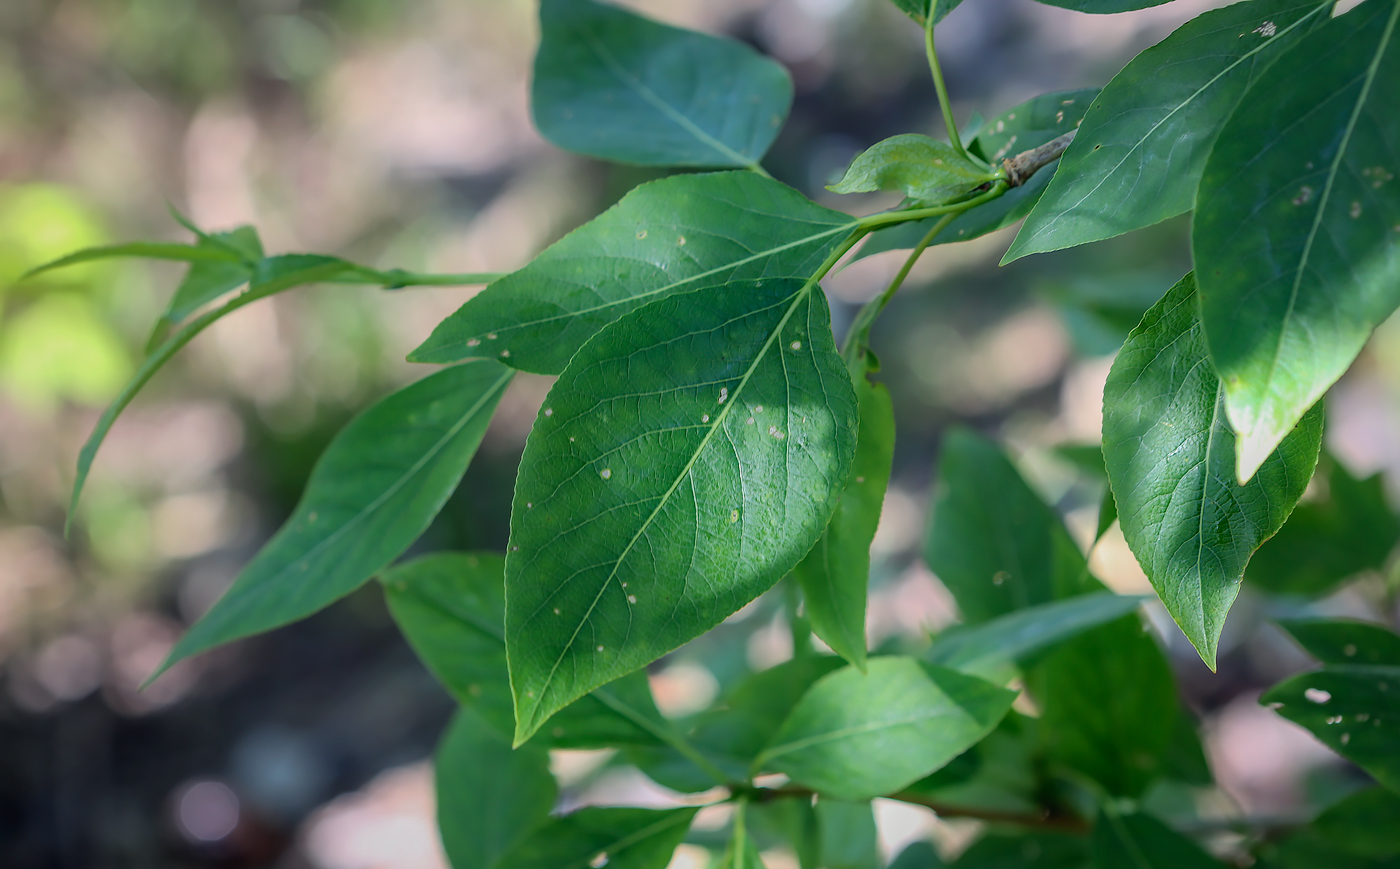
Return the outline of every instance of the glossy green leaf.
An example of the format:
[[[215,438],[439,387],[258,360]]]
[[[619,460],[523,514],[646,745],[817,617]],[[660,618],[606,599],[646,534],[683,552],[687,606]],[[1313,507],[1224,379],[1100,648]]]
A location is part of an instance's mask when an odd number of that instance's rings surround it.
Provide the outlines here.
[[[1143,597],[1099,592],[1069,598],[1014,611],[977,625],[952,628],[935,637],[932,645],[923,655],[930,662],[987,678],[997,675],[1008,665],[1064,642],[1087,630],[1120,618],[1136,609],[1141,603]]]
[[[1314,596],[1327,593],[1342,582],[1364,571],[1382,569],[1400,537],[1400,523],[1389,505],[1380,473],[1363,480],[1354,479],[1337,460],[1326,460],[1326,496],[1300,503],[1279,532],[1259,549],[1247,568],[1246,579],[1257,587],[1278,593]]]
[[[492,869],[497,859],[536,827],[544,824],[557,798],[558,788],[549,768],[549,753],[541,746],[527,746],[511,751],[508,730],[504,734],[468,708],[458,711],[436,751],[434,773],[439,833],[452,869]]]
[[[508,852],[496,865],[496,869],[593,869],[605,865],[610,869],[665,869],[675,849],[683,839],[698,808],[662,810],[623,808],[585,808],[572,813],[549,820]]]
[[[1165,605],[1208,666],[1214,668],[1219,635],[1251,553],[1280,528],[1307,485],[1319,453],[1322,427],[1321,407],[1312,410],[1248,484],[1240,486],[1233,477],[1234,436],[1224,414],[1224,388],[1211,368],[1197,314],[1194,280],[1189,274],[1149,311],[1116,358],[1105,386],[1103,441],[1108,472],[1125,538]]]
[[[1340,849],[1358,855],[1379,857],[1400,855],[1400,793],[1383,788],[1373,787],[1353,794],[1325,811],[1314,820],[1313,827],[1320,836]]]
[[[849,474],[855,448],[857,412],[851,381],[834,345],[824,294],[795,279],[733,283],[661,299],[604,328],[570,364],[551,390],[526,444],[512,509],[511,550],[507,558],[507,645],[518,720],[517,741],[527,738],[556,710],[599,685],[638,668],[714,626],[781,579],[816,544]]]
[[[806,693],[754,767],[786,772],[794,781],[837,799],[864,800],[895,792],[939,768],[987,735],[1006,713],[1016,694],[974,677],[909,658],[885,657],[870,659],[867,674],[850,667],[823,677]]]
[[[925,25],[930,5],[934,10],[934,24],[938,23],[950,12],[960,4],[963,0],[892,0],[895,6],[908,15],[921,27]]]
[[[820,798],[815,807],[820,831],[821,851],[821,866],[825,869],[881,869],[877,830],[872,805],[869,801],[855,802]]]
[[[807,278],[856,226],[851,217],[817,206],[787,186],[747,171],[677,176],[638,186],[610,209],[543,252],[525,268],[492,284],[444,321],[409,358],[418,362],[447,362],[476,357],[496,358],[519,369],[557,375],[582,345],[600,329],[636,308],[670,294],[737,279]]]
[[[392,567],[380,575],[391,613],[412,647],[428,668],[462,705],[472,708],[508,740],[514,731],[513,702],[509,687],[504,636],[504,556],[492,553],[437,553]],[[656,708],[645,672],[640,670],[600,688],[561,711],[549,728],[530,743],[573,749],[628,746],[659,746],[670,727]],[[713,786],[713,780],[705,777],[705,787]]]
[[[1140,617],[1130,615],[1083,633],[1057,646],[1031,672],[1026,680],[1041,708],[1039,733],[1049,761],[1091,778],[1114,796],[1138,797],[1163,769],[1163,759],[1171,746],[1180,712],[1177,689],[1169,663],[1154,639],[1146,633]]]
[[[1400,666],[1400,635],[1379,624],[1350,619],[1328,618],[1308,618],[1304,619],[1279,619],[1278,624],[1301,646],[1311,655],[1325,665],[1344,664],[1375,664]]]
[[[956,860],[948,865],[955,869],[1089,869],[1091,864],[1088,844],[1083,837],[1065,834],[1035,832],[1018,835],[989,834],[978,839]]]
[[[1083,558],[1056,515],[1030,488],[996,445],[963,429],[954,429],[945,439],[925,552],[928,564],[953,594],[965,619],[971,623],[982,622],[1021,608],[1043,604],[1075,592],[1091,590]]]
[[[1331,749],[1359,766],[1392,790],[1400,791],[1400,753],[1394,749],[1400,742],[1400,666],[1340,665],[1296,676],[1270,689],[1261,699],[1262,703],[1273,705],[1282,716],[1308,729]]]
[[[784,67],[737,42],[663,25],[623,9],[586,0],[543,0],[540,11],[542,39],[535,63],[531,100],[535,124],[546,139],[566,150],[610,160],[641,165],[755,167],[777,135],[792,103],[793,87]]]
[[[1016,106],[987,121],[977,136],[968,143],[969,150],[995,166],[1007,157],[1042,145],[1075,128],[1097,94],[1097,88],[1048,93]],[[1016,223],[1027,215],[1048,186],[1055,171],[1052,165],[1038,171],[1022,185],[1012,189],[999,198],[959,215],[933,240],[935,245],[973,239]],[[857,254],[862,257],[889,250],[913,248],[939,218],[901,224],[875,232]]]
[[[1237,478],[1248,481],[1361,350],[1373,328],[1400,305],[1400,170],[1400,38],[1397,33],[1400,5],[1384,0],[1366,3],[1322,25],[1259,77],[1222,131],[1201,180],[1192,238],[1203,324],[1213,363],[1225,384],[1225,407],[1236,433]]]
[[[1007,262],[1032,253],[1056,250],[1116,236],[1188,211],[1194,206],[1197,185],[1215,139],[1254,79],[1313,26],[1326,19],[1331,4],[1310,0],[1250,0],[1202,14],[1132,60],[1098,95],[1060,163],[1061,169],[1028,217],[1002,262]]]
[[[777,732],[808,688],[818,679],[844,666],[840,658],[824,655],[806,655],[753,674],[729,691],[713,709],[697,716],[686,739],[715,766],[727,773],[732,781],[744,781],[752,764]],[[712,788],[715,783],[712,777],[672,748],[630,752],[630,757],[645,772],[660,784],[682,792],[696,792]]]
[[[1224,865],[1191,841],[1150,815],[1139,813],[1121,815],[1101,812],[1096,822],[1092,839],[1095,869],[1224,869]]]
[[[892,468],[895,432],[894,410],[889,393],[884,384],[872,383],[862,374],[855,381],[859,418],[858,443],[850,477],[833,516],[817,544],[793,572],[803,591],[806,614],[815,633],[835,652],[863,670],[866,658],[865,620],[871,546],[878,524]]]
[[[877,143],[856,156],[840,180],[826,189],[843,194],[880,191],[899,191],[915,203],[933,205],[956,201],[998,176],[973,163],[946,143],[919,134],[901,134]]]
[[[293,515],[242,572],[222,598],[179,640],[161,668],[217,645],[283,625],[313,613],[355,589],[405,551],[427,527],[460,481],[513,372],[489,362],[476,362],[445,369],[385,397],[355,418],[335,437],[317,463]]]

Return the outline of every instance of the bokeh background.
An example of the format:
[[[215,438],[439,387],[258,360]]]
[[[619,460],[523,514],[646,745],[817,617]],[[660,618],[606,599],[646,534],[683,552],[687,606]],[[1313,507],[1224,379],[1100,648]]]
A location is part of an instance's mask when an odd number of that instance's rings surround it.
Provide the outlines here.
[[[146,389],[103,446],[70,539],[61,530],[78,447],[134,366],[147,330],[180,276],[178,266],[140,262],[90,264],[18,283],[25,269],[83,246],[139,239],[187,240],[166,212],[171,203],[209,230],[254,223],[270,252],[326,251],[372,265],[452,272],[510,270],[653,174],[569,156],[541,141],[528,120],[528,76],[538,28],[530,0],[3,0],[0,4],[0,865],[8,867],[274,867],[439,869],[428,757],[452,706],[399,638],[373,586],[305,622],[189,661],[143,692],[137,686],[291,510],[312,463],[335,430],[368,401],[425,373],[402,359],[471,289],[380,290],[339,286],[302,289],[238,311],[203,335]],[[961,422],[1000,439],[1087,545],[1103,486],[1065,447],[1097,442],[1102,386],[1114,349],[1143,310],[1190,267],[1183,218],[1128,237],[995,268],[1009,233],[931,250],[879,325],[875,338],[900,419],[895,472],[874,552],[871,641],[930,631],[957,618],[948,595],[917,557],[941,432]],[[793,115],[767,162],[775,176],[831,206],[868,212],[890,201],[835,197],[821,189],[860,148],[896,132],[942,132],[917,29],[886,0],[654,0],[627,3],[666,21],[744,39],[788,65],[798,88]],[[1393,599],[1378,576],[1311,605],[1245,592],[1227,629],[1219,675],[1209,674],[1166,618],[1156,619],[1224,790],[1198,795],[1204,811],[1295,815],[1360,780],[1309,736],[1256,704],[1259,690],[1308,663],[1264,618],[1303,607],[1394,621]],[[957,116],[991,115],[1043,91],[1101,85],[1132,55],[1215,2],[1187,0],[1117,17],[1091,17],[1023,0],[967,0],[938,31]],[[514,467],[549,379],[523,375],[513,384],[463,485],[418,548],[504,548]],[[1328,448],[1355,474],[1400,471],[1400,327],[1387,325],[1329,400]],[[651,670],[658,701],[670,715],[696,710],[737,677],[791,654],[779,607],[765,598]],[[671,795],[609,765],[606,753],[558,754],[568,802],[664,803]],[[930,832],[953,854],[976,826],[883,802],[878,813],[886,849]],[[861,260],[828,280],[838,328],[894,274],[899,254]],[[1115,530],[1093,553],[1098,572],[1121,592],[1148,587]],[[704,852],[686,845],[675,866],[703,866]]]

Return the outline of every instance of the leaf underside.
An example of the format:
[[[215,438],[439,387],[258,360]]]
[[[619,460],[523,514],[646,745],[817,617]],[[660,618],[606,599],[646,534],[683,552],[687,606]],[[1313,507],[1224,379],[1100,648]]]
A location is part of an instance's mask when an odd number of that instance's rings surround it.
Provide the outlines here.
[[[1210,364],[1196,310],[1196,287],[1189,274],[1149,311],[1115,360],[1104,391],[1103,445],[1109,478],[1125,538],[1171,615],[1212,670],[1220,634],[1251,553],[1280,528],[1307,486],[1321,448],[1322,407],[1311,410],[1247,485],[1238,485],[1233,474],[1235,437],[1225,416],[1223,389]]]

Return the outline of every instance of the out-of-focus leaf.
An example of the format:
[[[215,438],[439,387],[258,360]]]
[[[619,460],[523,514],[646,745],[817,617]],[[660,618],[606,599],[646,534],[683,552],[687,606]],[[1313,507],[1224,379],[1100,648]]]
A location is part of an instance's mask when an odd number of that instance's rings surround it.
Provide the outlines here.
[[[956,860],[948,865],[954,869],[1088,869],[1092,864],[1088,842],[1082,837],[1065,834],[1036,832],[1019,835],[988,834],[977,840]]]
[[[1400,752],[1395,751],[1400,742],[1400,666],[1339,665],[1293,677],[1265,692],[1260,703],[1273,705],[1282,716],[1308,729],[1331,749],[1359,766],[1392,790],[1400,791]]]
[[[815,205],[790,187],[747,171],[673,176],[634,188],[616,205],[541,253],[526,267],[493,283],[445,320],[409,357],[410,361],[440,363],[467,358],[494,358],[521,370],[558,375],[581,346],[607,324],[662,296],[728,281],[785,278],[806,279],[856,226],[849,216]]]
[[[554,712],[591,690],[652,661],[717,624],[785,576],[819,539],[849,474],[855,450],[857,411],[851,379],[834,345],[825,297],[809,283],[787,280],[741,282],[661,299],[610,324],[595,336],[553,385],[527,441],[514,496],[507,568],[507,645],[517,713],[517,741],[527,738]]]
[[[1313,596],[1327,593],[1345,580],[1367,570],[1381,570],[1400,537],[1400,525],[1386,498],[1380,473],[1364,480],[1355,479],[1335,458],[1327,462],[1325,499],[1302,502],[1275,536],[1263,544],[1250,562],[1245,577],[1252,585],[1277,593]]]
[[[1015,694],[971,676],[909,658],[872,658],[866,674],[849,667],[822,678],[805,694],[754,766],[787,773],[793,780],[837,799],[866,800],[900,789],[941,767],[989,733],[1006,713]]]
[[[1325,811],[1315,819],[1312,826],[1318,835],[1339,849],[1356,855],[1377,857],[1400,856],[1400,793],[1380,787],[1373,787],[1353,794]]]
[[[504,635],[504,557],[494,553],[436,553],[394,567],[380,574],[391,613],[412,647],[428,668],[464,706],[468,706],[509,739],[514,729],[514,709],[509,687]],[[561,711],[547,730],[530,743],[573,749],[628,746],[659,746],[669,726],[656,708],[645,672],[640,670],[600,688]],[[705,777],[706,787],[714,786],[713,780]]]
[[[549,754],[542,746],[530,745],[515,751],[510,750],[509,730],[501,732],[470,709],[462,709],[455,716],[437,751],[434,772],[439,832],[452,869],[491,869],[499,857],[531,831],[545,822],[557,797],[557,785],[549,770]]]
[[[1003,262],[1034,253],[1056,250],[1116,236],[1188,211],[1194,206],[1197,185],[1215,139],[1252,81],[1320,21],[1325,21],[1331,4],[1310,0],[1251,0],[1204,13],[1183,25],[1164,40],[1135,57],[1098,95],[1060,163],[1062,167],[1027,219]]]
[[[335,438],[318,461],[296,510],[278,533],[243,570],[228,591],[176,644],[158,673],[181,659],[226,642],[274,628],[309,615],[352,591],[404,552],[423,532],[458,485],[514,372],[487,361],[447,368],[386,397],[355,418]]]
[[[494,869],[595,869],[605,865],[611,869],[665,869],[673,853],[684,837],[698,809],[690,808],[663,810],[627,808],[586,808],[553,819],[538,827],[504,855]]]
[[[175,243],[134,242],[84,249],[33,268],[23,274],[19,279],[24,280],[54,269],[106,259],[119,258],[146,258],[190,262],[224,262],[235,263],[240,261],[236,254],[222,247],[208,247]]]
[[[1094,866],[1098,869],[1224,869],[1224,865],[1191,841],[1151,816],[1143,813],[1120,815],[1100,812],[1093,833]]]
[[[794,88],[784,67],[737,42],[663,25],[623,9],[586,0],[542,0],[540,11],[542,39],[535,62],[531,101],[535,124],[543,135],[560,148],[600,158],[638,165],[755,167],[774,140],[790,108]]]
[[[1278,624],[1294,638],[1306,651],[1325,665],[1356,664],[1400,665],[1400,636],[1382,625],[1350,619],[1318,618],[1301,619],[1279,619]]]
[[[909,845],[903,849],[887,869],[941,869],[945,865],[931,843],[926,840],[920,840]]]
[[[1305,489],[1320,451],[1322,408],[1313,409],[1249,483],[1240,486],[1233,477],[1234,434],[1225,416],[1225,389],[1211,367],[1196,309],[1196,287],[1190,274],[1150,310],[1114,362],[1105,387],[1103,434],[1104,454],[1124,536],[1168,610],[1208,666],[1214,669],[1219,636],[1251,553],[1281,526]]]
[[[1211,360],[1224,385],[1224,406],[1235,433],[1235,475],[1249,481],[1361,351],[1371,331],[1400,304],[1400,184],[1393,179],[1400,167],[1400,70],[1400,4],[1369,1],[1322,24],[1258,77],[1219,135],[1202,175],[1192,227],[1193,258],[1200,286],[1199,309]]]
[[[1030,489],[1002,452],[993,444],[965,430],[955,429],[945,439],[930,527],[925,546],[926,561],[957,599],[961,612],[970,623],[986,621],[1021,608],[1044,604],[1063,596],[1092,588],[1082,557],[1054,512]]]
[[[824,869],[880,869],[882,863],[880,859],[876,824],[871,802],[850,802],[820,798],[815,807],[820,829],[821,851],[821,864]]]

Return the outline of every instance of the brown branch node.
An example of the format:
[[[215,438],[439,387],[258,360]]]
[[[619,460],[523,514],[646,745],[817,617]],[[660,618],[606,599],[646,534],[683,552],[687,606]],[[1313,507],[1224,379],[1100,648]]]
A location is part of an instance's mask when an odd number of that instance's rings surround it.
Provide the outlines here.
[[[1077,129],[1068,132],[1042,145],[1003,160],[1003,167],[1006,174],[1008,186],[1012,188],[1022,185],[1041,168],[1059,158],[1075,137]]]

